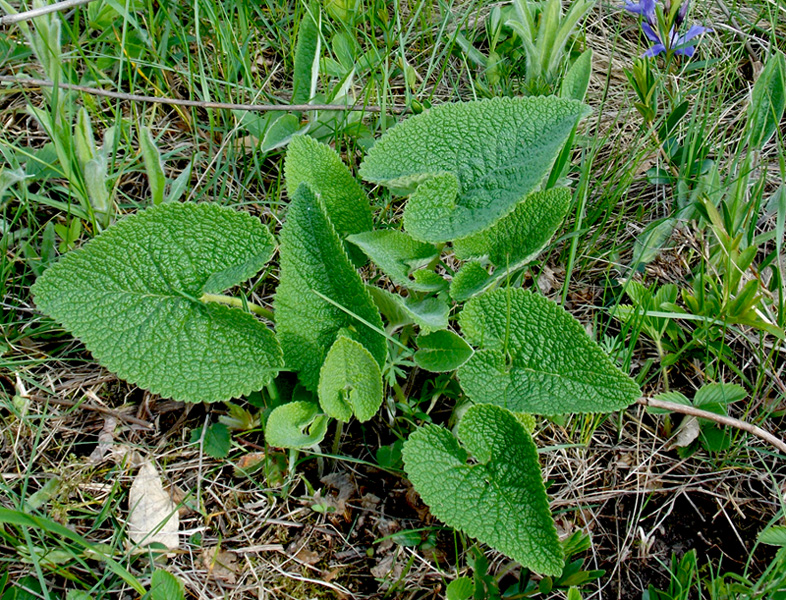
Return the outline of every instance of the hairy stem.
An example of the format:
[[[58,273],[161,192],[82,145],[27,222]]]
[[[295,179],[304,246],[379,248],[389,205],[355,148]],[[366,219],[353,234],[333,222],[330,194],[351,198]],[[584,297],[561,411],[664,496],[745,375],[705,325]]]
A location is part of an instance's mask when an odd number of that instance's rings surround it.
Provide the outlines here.
[[[764,430],[757,426],[738,419],[706,411],[690,406],[649,398],[638,398],[636,402],[642,405],[666,410],[713,421],[719,424],[736,428],[745,431],[766,441],[772,445],[786,456],[786,443],[776,436]]]
[[[205,303],[210,302],[214,302],[236,307],[243,308],[247,307],[251,312],[272,322],[275,321],[273,311],[264,307],[248,302],[244,302],[244,299],[218,294],[209,294],[205,293],[198,299]]]

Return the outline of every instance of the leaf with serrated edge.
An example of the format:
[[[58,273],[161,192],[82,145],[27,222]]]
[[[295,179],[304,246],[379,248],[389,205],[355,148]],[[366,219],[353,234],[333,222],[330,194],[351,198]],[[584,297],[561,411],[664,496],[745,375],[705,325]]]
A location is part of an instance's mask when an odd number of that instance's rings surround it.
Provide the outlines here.
[[[387,350],[385,338],[353,316],[348,311],[381,331],[382,322],[378,312],[357,272],[353,268],[329,219],[322,203],[307,185],[302,184],[295,193],[288,210],[287,219],[280,232],[280,281],[275,298],[276,330],[283,350],[286,368],[298,372],[301,381],[308,390],[317,392],[319,373],[328,351],[342,327],[354,331],[352,337],[366,347],[379,365],[383,364]],[[331,299],[335,304],[327,301],[323,297]]]
[[[329,418],[320,412],[318,405],[312,402],[304,401],[294,401],[275,408],[268,417],[265,427],[265,439],[268,445],[275,447],[290,448],[301,448],[310,447],[320,443],[325,438]]]
[[[383,184],[394,190],[413,194],[405,208],[404,227],[414,238],[430,242],[444,242],[466,237],[485,229],[512,211],[519,202],[540,185],[579,119],[588,114],[588,108],[578,101],[549,97],[527,97],[523,98],[503,98],[442,105],[415,116],[392,128],[372,147],[360,168],[360,176],[369,181]]]
[[[41,276],[32,288],[39,310],[54,318],[85,343],[99,363],[129,381],[162,396],[190,402],[215,402],[261,390],[283,366],[281,351],[273,332],[251,315],[239,309],[198,301],[202,294],[218,292],[242,282],[257,273],[270,259],[276,245],[268,230],[256,217],[213,204],[165,204],[124,219],[78,250],[70,252]]]
[[[418,348],[413,357],[416,364],[421,368],[431,372],[449,372],[457,369],[465,363],[472,356],[473,350],[460,336],[450,331],[445,330],[419,335],[416,341]]]
[[[482,347],[458,372],[461,386],[473,401],[495,404],[519,412],[548,415],[608,412],[622,409],[636,400],[641,393],[637,384],[615,366],[598,345],[588,337],[580,323],[558,305],[527,290],[505,288],[486,293],[468,302],[459,317],[462,333],[471,344]]]
[[[459,424],[458,435],[463,447],[447,429],[432,424],[417,429],[405,443],[403,451],[406,471],[414,487],[436,517],[514,559],[525,567],[542,574],[556,576],[562,572],[564,561],[562,551],[551,515],[538,461],[537,450],[531,438],[512,413],[499,407],[488,405],[475,405],[468,409]],[[467,463],[471,456],[476,464]]]
[[[291,198],[301,184],[306,183],[319,195],[325,206],[327,213],[339,236],[344,239],[349,235],[369,231],[374,227],[369,199],[354,177],[338,155],[333,149],[309,136],[301,136],[293,139],[288,145],[284,166],[286,185],[288,194]],[[365,261],[365,257],[352,245],[348,250],[354,263],[361,266]]]
[[[348,422],[353,414],[362,422],[367,421],[375,415],[382,403],[383,398],[382,379],[379,367],[369,352],[360,343],[340,335],[331,348],[321,369],[318,393],[321,407],[327,415],[343,422]]]
[[[546,246],[564,219],[570,205],[571,195],[567,188],[555,188],[550,190],[534,192],[517,205],[512,213],[501,219],[490,228],[472,236],[456,241],[453,246],[457,257],[463,259],[474,257],[488,256],[495,265],[506,267],[522,266],[532,261]]]
[[[405,233],[393,230],[376,230],[349,236],[347,240],[360,248],[396,285],[416,291],[428,292],[438,290],[445,284],[441,281],[435,285],[416,281],[410,277],[410,272],[414,269],[425,265],[438,256],[438,251],[434,245],[417,241]]]

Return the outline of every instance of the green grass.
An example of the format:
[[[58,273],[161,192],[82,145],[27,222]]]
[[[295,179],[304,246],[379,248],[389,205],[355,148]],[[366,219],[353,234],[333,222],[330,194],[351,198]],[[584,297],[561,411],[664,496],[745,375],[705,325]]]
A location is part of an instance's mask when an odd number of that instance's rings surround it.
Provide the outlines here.
[[[347,520],[313,511],[313,487],[324,472],[376,463],[375,449],[407,434],[425,415],[448,418],[459,394],[454,381],[402,380],[403,398],[391,399],[371,426],[346,430],[340,444],[347,462],[309,457],[280,486],[282,454],[248,476],[233,468],[264,446],[257,431],[237,432],[227,459],[208,458],[189,442],[191,431],[225,412],[224,407],[174,407],[105,373],[76,340],[37,312],[29,288],[60,250],[63,229],[76,220],[82,223],[78,247],[103,228],[92,206],[71,136],[78,108],[85,107],[99,148],[113,126],[105,177],[114,199],[111,218],[118,219],[150,204],[149,184],[136,136],[141,124],[151,128],[170,183],[189,167],[192,175],[180,200],[217,202],[250,210],[277,231],[289,201],[283,183],[283,149],[261,153],[245,119],[263,118],[231,111],[146,104],[3,84],[0,89],[0,250],[0,333],[0,582],[36,581],[42,592],[29,597],[62,598],[67,590],[84,589],[94,598],[115,598],[134,585],[147,586],[156,564],[147,555],[134,556],[125,545],[125,520],[132,470],[122,461],[87,462],[109,408],[154,424],[150,432],[122,419],[114,435],[116,443],[153,456],[192,507],[182,515],[190,534],[183,551],[166,563],[194,597],[308,597],[431,597],[458,575],[471,575],[464,537],[437,531],[437,548],[399,544],[384,527],[420,530],[427,525],[415,499],[400,491],[394,475],[377,486],[364,479],[360,487],[382,502],[348,512]],[[786,51],[786,10],[773,0],[726,1],[736,26],[711,2],[694,1],[689,19],[711,23],[716,30],[700,43],[695,61],[682,61],[659,81],[659,111],[648,125],[637,111],[625,72],[646,47],[635,19],[613,3],[600,1],[577,32],[575,51],[592,46],[596,57],[587,101],[594,110],[579,133],[569,178],[574,195],[570,214],[556,240],[522,280],[564,304],[650,396],[671,388],[691,397],[702,384],[721,381],[743,385],[749,398],[730,407],[732,414],[784,437],[783,342],[760,325],[736,321],[729,308],[747,281],[760,277],[761,311],[784,329],[783,242],[786,202],[777,203],[786,170],[783,130],[753,155],[743,143],[754,63],[776,47]],[[783,519],[782,457],[737,431],[731,449],[713,454],[700,448],[684,461],[669,447],[666,420],[631,409],[624,413],[539,421],[537,431],[552,496],[565,512],[564,527],[589,530],[594,544],[584,568],[605,568],[608,576],[584,587],[584,597],[639,598],[650,583],[664,591],[675,576],[668,539],[648,551],[634,541],[649,504],[708,490],[721,504],[699,515],[707,520],[739,510],[762,526]],[[91,24],[88,17],[102,2],[62,14],[62,80],[130,93],[205,101],[286,104],[291,97],[295,46],[306,2],[195,0],[192,4],[132,1],[129,12]],[[342,112],[318,131],[321,140],[334,146],[353,170],[373,140],[400,119],[392,108],[412,109],[496,93],[520,94],[522,66],[510,64],[512,77],[493,87],[455,41],[459,29],[486,53],[485,19],[495,5],[484,0],[364,2],[362,12],[344,22],[322,12],[322,67],[317,88],[326,98],[353,66],[353,99],[384,110],[358,119]],[[707,546],[692,567],[691,598],[776,598],[783,586],[784,550],[769,553],[751,540],[743,566]],[[646,331],[644,311],[628,321],[615,318],[633,279],[652,291],[671,283],[680,290],[673,306],[662,307],[678,337],[655,339]],[[32,52],[20,26],[6,26],[0,44],[0,75],[54,76]],[[719,206],[726,196],[725,233],[757,248],[740,278],[719,241],[724,230],[692,204],[706,197]],[[217,546],[235,553],[240,565],[231,584],[204,565],[199,552]],[[726,304],[691,314],[686,299],[700,273]],[[686,101],[687,111],[671,133],[687,150],[670,162],[658,133],[673,108]],[[638,249],[654,225],[676,217],[656,252],[637,265]],[[378,222],[395,222],[401,209],[384,193],[372,197]],[[27,110],[31,105],[60,120],[60,132],[52,140]],[[696,156],[713,160],[718,178],[704,181],[689,168]],[[265,304],[274,289],[261,277],[247,292],[249,300]],[[510,578],[504,557],[489,552],[489,573]],[[630,513],[622,515],[626,494],[638,499]],[[346,41],[357,45],[347,66]],[[379,566],[392,556],[389,573]]]

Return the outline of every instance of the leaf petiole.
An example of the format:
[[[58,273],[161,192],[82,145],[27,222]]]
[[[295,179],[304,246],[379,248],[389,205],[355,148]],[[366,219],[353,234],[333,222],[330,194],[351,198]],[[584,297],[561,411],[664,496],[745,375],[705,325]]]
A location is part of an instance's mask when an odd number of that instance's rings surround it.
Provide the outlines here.
[[[212,294],[204,293],[199,299],[202,303],[214,302],[236,307],[241,308],[246,308],[253,313],[270,321],[275,322],[273,311],[262,306],[254,304],[243,299],[225,295],[217,294]]]

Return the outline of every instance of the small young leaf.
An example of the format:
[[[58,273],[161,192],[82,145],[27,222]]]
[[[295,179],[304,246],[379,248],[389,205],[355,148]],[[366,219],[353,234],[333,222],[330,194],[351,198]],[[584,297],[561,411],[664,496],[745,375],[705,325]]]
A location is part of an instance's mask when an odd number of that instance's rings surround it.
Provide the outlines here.
[[[383,289],[372,286],[366,286],[380,311],[385,315],[391,325],[395,328],[412,323],[416,324],[424,332],[436,331],[447,328],[450,308],[444,300],[436,297],[427,297],[421,300],[410,298],[405,298]]]
[[[770,526],[761,532],[758,537],[758,542],[765,544],[786,547],[786,527],[782,526]]]
[[[150,592],[151,600],[184,600],[185,596],[183,583],[176,577],[163,569],[156,569],[153,573],[150,586]]]
[[[225,424],[219,422],[217,423],[211,423],[207,428],[204,434],[203,445],[204,452],[215,459],[222,459],[227,457],[231,448],[231,438],[229,430]]]
[[[559,93],[560,97],[583,101],[589,85],[592,68],[592,49],[588,48],[578,57],[565,75],[562,82]]]
[[[746,390],[737,384],[717,383],[711,383],[703,386],[695,393],[693,404],[697,407],[713,404],[723,407],[743,399],[747,396]]]
[[[265,226],[252,216],[212,204],[164,204],[126,218],[74,252],[70,252],[43,274],[32,288],[39,309],[55,319],[82,340],[100,363],[128,381],[163,396],[191,402],[215,402],[246,394],[262,388],[282,367],[281,351],[272,331],[250,314],[234,308],[198,300],[205,293],[214,293],[242,282],[258,272],[272,256],[275,242]]]
[[[302,184],[295,193],[289,208],[286,221],[280,233],[280,280],[275,299],[276,328],[283,352],[287,369],[298,372],[301,382],[310,391],[317,392],[320,370],[327,354],[341,329],[346,328],[354,332],[352,337],[364,345],[379,365],[383,364],[387,351],[386,339],[377,331],[382,330],[382,322],[378,311],[346,254],[322,203],[307,185]],[[329,298],[334,304],[323,298]]]
[[[463,259],[474,257],[488,256],[495,265],[506,267],[528,264],[543,250],[562,222],[570,206],[571,194],[567,188],[555,188],[550,190],[533,192],[518,204],[511,214],[501,219],[490,228],[472,236],[454,242],[454,249],[458,258]]]
[[[465,363],[473,353],[473,349],[458,335],[448,330],[444,330],[418,336],[416,342],[419,349],[414,354],[414,361],[420,368],[432,372],[449,372],[457,369]]]
[[[306,9],[299,26],[295,52],[294,65],[292,104],[303,104],[308,102],[314,95],[319,74],[319,61],[321,41],[320,34],[321,16],[318,5],[314,2],[307,4]]]
[[[285,146],[298,136],[306,132],[306,129],[301,126],[301,122],[297,115],[293,114],[278,114],[269,123],[260,139],[259,152],[266,153]]]
[[[324,439],[328,423],[328,417],[320,412],[317,404],[305,401],[295,401],[277,407],[270,413],[265,428],[265,435],[266,441],[270,446],[286,448],[303,448],[313,446],[320,443]]]
[[[142,126],[139,131],[139,142],[145,168],[148,178],[151,193],[152,205],[160,205],[164,200],[164,196],[166,181],[160,154],[152,134],[148,127]]]
[[[460,577],[448,584],[446,591],[446,600],[468,600],[473,596],[475,589],[473,580],[468,577]]]
[[[473,401],[494,404],[519,412],[548,415],[607,412],[622,409],[642,394],[637,384],[615,366],[572,316],[555,303],[526,290],[505,288],[490,292],[469,301],[458,318],[464,337],[471,343],[482,346],[458,372],[461,386]]]
[[[552,97],[525,97],[521,98],[500,98],[439,106],[413,117],[389,130],[372,148],[361,165],[360,174],[364,179],[408,192],[416,191],[405,208],[404,219],[405,228],[414,238],[430,242],[443,242],[465,237],[486,229],[513,210],[515,206],[543,181],[579,119],[588,114],[588,108],[580,102]]]
[[[749,143],[752,148],[759,150],[767,143],[776,130],[786,107],[786,59],[782,53],[777,52],[769,57],[752,90],[751,101],[748,111],[748,126]]]
[[[340,335],[328,353],[321,370],[318,390],[320,405],[327,415],[343,422],[348,422],[353,414],[362,422],[367,421],[375,415],[382,403],[383,397],[382,379],[380,369],[373,357],[360,343]]]
[[[306,183],[321,197],[328,215],[338,234],[343,239],[349,235],[368,231],[373,228],[372,214],[369,199],[352,174],[335,151],[325,144],[319,142],[309,136],[298,136],[289,143],[284,164],[284,169],[288,196],[293,197],[300,184]],[[350,247],[349,254],[355,264],[361,265],[365,262],[361,253],[355,247]]]
[[[450,296],[457,302],[464,302],[474,296],[482,292],[493,280],[486,269],[478,261],[470,261],[462,266],[454,276],[450,286]]]
[[[416,291],[428,292],[437,290],[444,285],[441,281],[437,286],[420,283],[410,277],[410,271],[426,265],[439,255],[434,245],[417,241],[405,233],[393,230],[375,230],[348,236],[348,240],[360,248],[391,280],[396,285]]]
[[[525,567],[542,574],[557,576],[562,572],[564,561],[563,554],[552,518],[539,466],[536,447],[515,416],[503,408],[487,405],[476,405],[469,408],[459,424],[458,435],[463,448],[447,429],[433,425],[427,425],[416,430],[404,444],[405,469],[415,488],[436,517],[514,559]],[[467,463],[470,456],[475,460]]]

